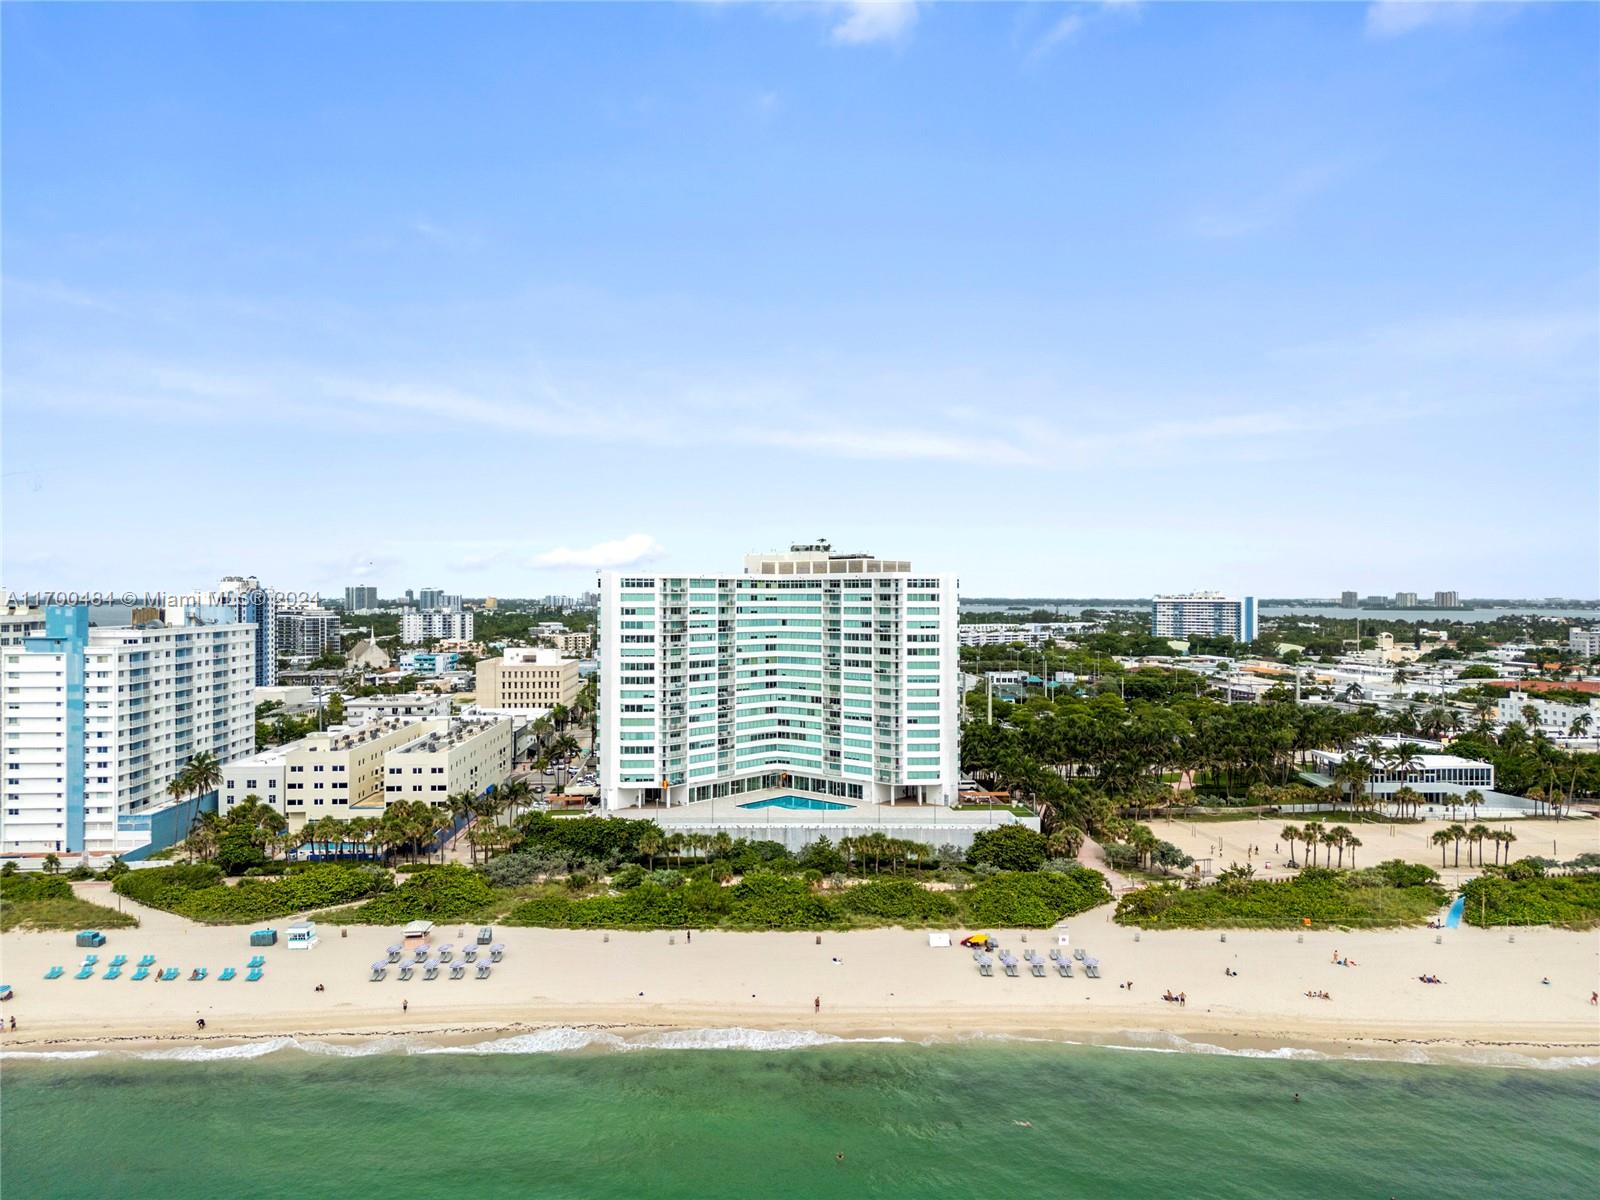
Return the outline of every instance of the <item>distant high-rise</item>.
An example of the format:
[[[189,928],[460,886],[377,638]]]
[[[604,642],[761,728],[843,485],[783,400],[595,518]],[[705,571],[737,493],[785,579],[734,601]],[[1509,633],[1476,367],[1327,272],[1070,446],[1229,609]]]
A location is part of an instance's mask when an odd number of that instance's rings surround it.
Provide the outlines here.
[[[1340,605],[1342,608],[1353,609],[1359,607],[1358,592],[1347,590],[1341,593]]]
[[[204,603],[225,608],[241,622],[255,624],[254,685],[260,687],[274,686],[277,681],[276,617],[277,611],[277,597],[254,577],[229,576],[223,579],[214,595],[202,597]]]
[[[1417,606],[1418,598],[1417,593],[1407,592],[1397,592],[1394,597],[1394,604],[1396,608],[1412,608]]]
[[[1460,608],[1459,594],[1455,591],[1437,591],[1434,595],[1434,605],[1439,608]]]
[[[356,612],[374,609],[379,606],[378,591],[376,587],[362,585],[346,587],[345,592],[345,608],[347,612]]]
[[[424,611],[441,608],[444,594],[441,588],[421,588],[417,594],[417,607]]]
[[[1173,595],[1158,595],[1153,601],[1151,631],[1153,636],[1168,638],[1184,638],[1194,635],[1232,638],[1239,643],[1254,642],[1257,632],[1257,608],[1255,597],[1230,598],[1214,591]]]

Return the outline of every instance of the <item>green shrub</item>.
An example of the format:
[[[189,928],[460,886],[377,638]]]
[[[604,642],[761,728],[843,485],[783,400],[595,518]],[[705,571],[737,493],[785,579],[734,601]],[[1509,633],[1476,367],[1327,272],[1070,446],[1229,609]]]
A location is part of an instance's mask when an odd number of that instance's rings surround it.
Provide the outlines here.
[[[564,856],[549,856],[531,853],[521,852],[497,856],[481,868],[482,874],[495,887],[516,887],[535,883],[541,879],[565,873],[567,864]]]
[[[1392,871],[1386,874],[1381,868],[1350,873],[1310,867],[1291,880],[1266,881],[1240,877],[1211,886],[1183,888],[1168,883],[1145,888],[1123,895],[1116,912],[1116,922],[1148,928],[1298,928],[1308,920],[1315,924],[1355,927],[1375,927],[1420,924],[1436,911],[1446,898],[1442,889],[1428,882],[1395,886],[1387,877],[1411,878],[1410,872]]]
[[[234,886],[223,885],[221,869],[209,864],[190,864],[131,871],[114,882],[113,889],[141,903],[206,923],[223,924],[255,922],[350,902],[372,896],[393,886],[389,872],[376,867],[322,864],[288,872],[280,880],[246,876]]]
[[[839,922],[838,914],[830,903],[814,893],[803,879],[774,874],[760,873],[747,876],[731,890],[732,906],[728,919],[731,924],[742,927],[778,929],[818,929],[835,927]]]
[[[1108,902],[1112,897],[1103,875],[1091,869],[1079,867],[1068,872],[1008,872],[984,878],[963,895],[963,904],[970,925],[1004,928],[1045,928],[1062,919]]]
[[[378,925],[399,925],[421,919],[437,921],[461,920],[475,916],[494,903],[496,893],[479,873],[459,864],[432,865],[413,874],[398,887],[383,893],[349,911],[328,915],[334,923]]]
[[[846,889],[836,898],[838,909],[850,914],[876,918],[877,923],[911,926],[954,921],[958,910],[957,902],[948,894],[930,891],[909,880],[883,880],[864,883]]]
[[[973,865],[990,865],[1005,871],[1029,872],[1039,870],[1047,859],[1048,840],[1041,834],[1022,825],[1007,825],[991,830],[985,830],[975,835],[967,855],[967,861]]]
[[[70,899],[74,894],[66,877],[37,874],[0,875],[0,899],[11,901],[24,901]]]
[[[1398,887],[1424,886],[1438,883],[1439,876],[1435,870],[1423,864],[1408,862],[1398,859],[1392,859],[1379,864],[1375,869],[1389,886]]]
[[[1561,877],[1501,878],[1486,876],[1469,881],[1461,888],[1465,901],[1463,914],[1469,924],[1480,926],[1549,924],[1572,928],[1585,928],[1600,924],[1600,875],[1580,875]]]

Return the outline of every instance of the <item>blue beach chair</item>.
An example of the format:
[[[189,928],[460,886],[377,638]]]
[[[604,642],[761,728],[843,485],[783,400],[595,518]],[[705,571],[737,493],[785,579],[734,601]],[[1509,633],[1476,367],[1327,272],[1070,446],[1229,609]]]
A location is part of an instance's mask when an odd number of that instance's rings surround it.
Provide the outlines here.
[[[209,971],[203,967],[197,967],[191,972],[190,981],[202,981],[206,979]]]
[[[127,963],[129,957],[125,954],[116,954],[110,961],[109,966],[113,968],[119,968]]]
[[[253,955],[247,963],[247,967],[252,969],[264,967],[266,961],[263,955]]]
[[[137,965],[140,967],[148,967],[152,965],[156,962],[156,957],[152,954],[145,953],[140,959]]]
[[[94,973],[93,964],[85,963],[74,977],[75,979],[82,980],[88,979],[92,977]]]
[[[169,967],[159,973],[159,978],[164,981],[170,981],[177,979],[179,972],[179,968],[175,967]]]
[[[247,982],[255,982],[260,980],[263,976],[263,971],[259,966],[250,970],[246,977]]]
[[[50,968],[43,977],[48,980],[57,979],[61,977],[64,973],[64,968],[58,964]]]
[[[114,980],[119,978],[121,974],[121,967],[113,964],[102,977],[107,980]]]
[[[133,981],[141,981],[149,977],[150,971],[148,965],[139,965],[130,978]]]
[[[235,978],[237,973],[235,967],[229,966],[222,969],[218,977],[218,981],[230,981]]]

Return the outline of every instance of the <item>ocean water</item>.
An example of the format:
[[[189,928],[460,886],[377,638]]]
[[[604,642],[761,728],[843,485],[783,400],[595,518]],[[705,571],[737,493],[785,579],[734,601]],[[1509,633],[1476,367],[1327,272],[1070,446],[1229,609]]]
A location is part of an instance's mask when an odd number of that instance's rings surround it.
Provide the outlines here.
[[[198,1197],[575,1198],[915,1197],[919,1200],[980,1197],[1395,1198],[1484,1196],[1505,1199],[1592,1196],[1600,1144],[1600,1075],[1592,1069],[1526,1069],[1333,1060],[1294,1050],[1257,1057],[1175,1052],[1174,1044],[1140,1040],[1123,1049],[985,1039],[949,1044],[848,1043],[818,1035],[706,1031],[623,1038],[555,1029],[447,1051],[395,1040],[341,1047],[289,1043],[46,1059],[8,1056],[0,1089],[0,1193],[8,1197]]]

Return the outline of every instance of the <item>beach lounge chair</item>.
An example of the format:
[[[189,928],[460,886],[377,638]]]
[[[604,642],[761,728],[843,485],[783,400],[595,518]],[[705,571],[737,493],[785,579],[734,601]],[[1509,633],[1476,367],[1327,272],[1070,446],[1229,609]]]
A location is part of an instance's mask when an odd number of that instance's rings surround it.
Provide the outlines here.
[[[399,963],[403,952],[403,947],[399,944],[392,944],[387,949],[387,960],[391,963]]]
[[[1018,977],[1018,962],[1014,955],[1006,952],[1001,954],[1001,963],[1004,974],[1009,977]]]
[[[99,960],[97,954],[86,954],[82,960],[82,966],[91,966],[97,964]]]
[[[246,982],[255,982],[260,980],[263,976],[263,970],[259,967],[251,969],[246,976]]]
[[[439,948],[437,958],[443,963],[448,963],[452,961],[455,948],[453,944],[447,944]]]
[[[478,962],[476,972],[476,978],[481,979],[489,979],[491,971],[491,965],[487,962]]]
[[[1035,977],[1045,977],[1046,973],[1046,968],[1045,963],[1041,960],[1035,960],[1030,964],[1032,973]]]
[[[121,974],[121,967],[114,964],[104,974],[103,978],[109,980],[114,980],[119,978]]]
[[[1056,964],[1059,975],[1064,978],[1073,978],[1074,975],[1072,961],[1068,958],[1059,958]]]
[[[464,978],[466,971],[466,964],[459,962],[455,962],[450,965],[450,973],[449,977],[453,980],[458,980]]]
[[[379,961],[371,964],[371,970],[370,981],[381,981],[386,977],[387,971],[387,963],[383,961]]]
[[[148,967],[154,965],[156,961],[156,957],[152,954],[145,953],[140,959],[137,965],[142,968]]]
[[[503,944],[495,943],[490,948],[490,961],[494,963],[498,963],[502,961],[505,948]]]
[[[127,963],[129,957],[124,954],[117,954],[109,961],[109,966],[113,968],[119,968]]]
[[[139,965],[130,978],[133,981],[141,981],[149,977],[150,973],[150,969],[148,965]]]
[[[1048,956],[1051,961],[1059,962],[1061,958],[1061,953],[1059,948],[1052,948],[1049,952]]]
[[[253,955],[247,963],[246,966],[251,969],[264,967],[266,961],[263,955]]]
[[[1083,948],[1080,947],[1073,950],[1072,955],[1075,960],[1081,961],[1085,959],[1085,952]]]
[[[231,981],[236,977],[237,973],[236,968],[229,966],[222,969],[218,977],[218,981]]]
[[[476,962],[478,954],[477,946],[468,946],[463,949],[462,955],[465,962],[471,963]]]
[[[94,969],[92,964],[85,962],[73,978],[83,980],[93,977]]]
[[[414,952],[414,962],[419,963],[425,962],[429,956],[431,951],[431,946],[425,942],[415,947]]]
[[[157,974],[159,979],[165,981],[171,981],[176,980],[179,974],[179,967],[169,967]]]
[[[423,978],[427,981],[435,980],[438,976],[440,967],[438,960],[434,959],[430,959],[424,965],[424,973]]]
[[[1085,963],[1085,974],[1088,978],[1095,979],[1100,979],[1100,970],[1097,960],[1087,960]]]
[[[58,979],[64,974],[64,968],[58,964],[50,968],[43,977],[47,980]]]
[[[415,964],[408,962],[401,964],[398,975],[399,981],[409,981],[412,977],[414,973]]]
[[[206,968],[202,967],[195,967],[192,971],[188,981],[202,981],[206,979],[208,973]]]

